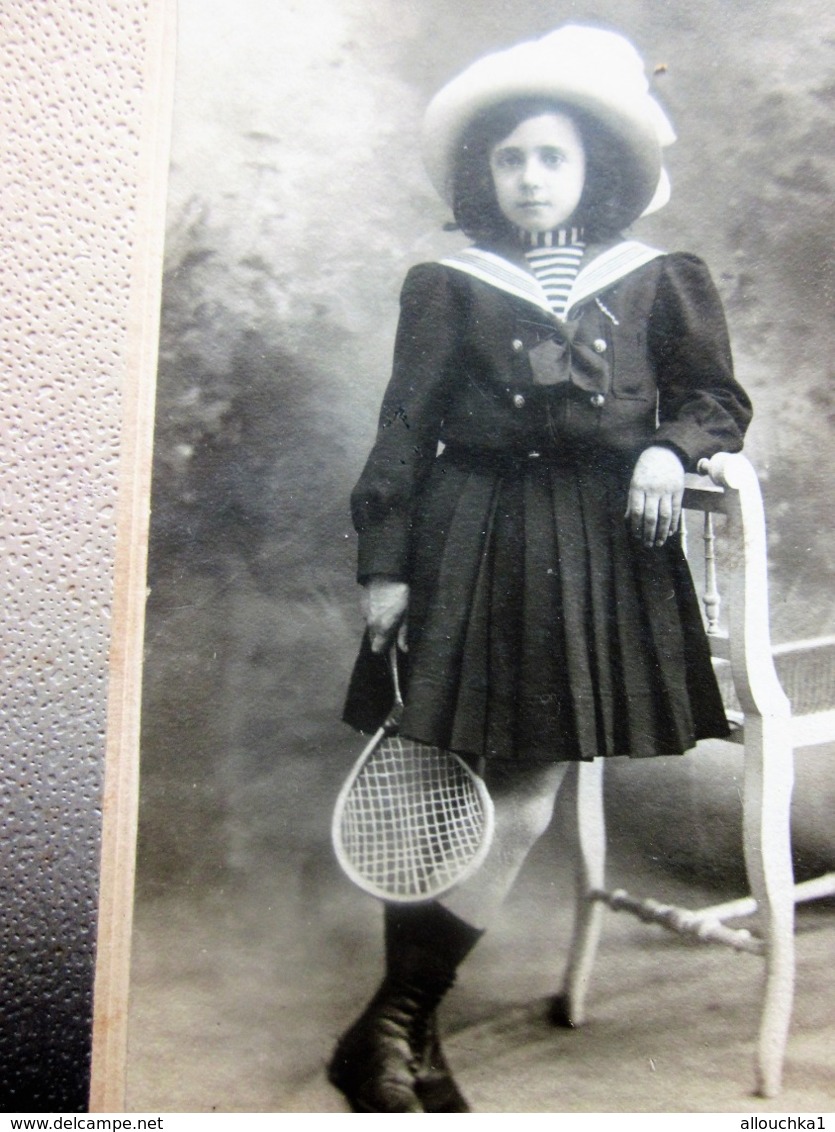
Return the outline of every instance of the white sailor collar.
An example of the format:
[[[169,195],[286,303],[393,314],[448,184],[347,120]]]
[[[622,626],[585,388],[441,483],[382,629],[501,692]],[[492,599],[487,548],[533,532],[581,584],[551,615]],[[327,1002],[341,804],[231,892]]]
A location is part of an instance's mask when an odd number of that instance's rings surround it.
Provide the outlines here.
[[[574,280],[567,300],[564,318],[555,315],[539,282],[533,274],[498,253],[475,247],[464,249],[440,260],[442,265],[461,271],[525,301],[530,302],[560,321],[565,321],[573,308],[583,301],[603,291],[638,268],[666,253],[636,240],[624,240],[596,254],[581,267]]]

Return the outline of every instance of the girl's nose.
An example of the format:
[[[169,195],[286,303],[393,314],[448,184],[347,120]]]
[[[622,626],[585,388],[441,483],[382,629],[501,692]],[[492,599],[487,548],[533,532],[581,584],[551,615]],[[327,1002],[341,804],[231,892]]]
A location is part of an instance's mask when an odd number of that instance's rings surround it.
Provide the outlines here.
[[[521,176],[522,182],[525,186],[537,186],[541,180],[541,171],[540,164],[535,157],[531,157],[523,163]]]

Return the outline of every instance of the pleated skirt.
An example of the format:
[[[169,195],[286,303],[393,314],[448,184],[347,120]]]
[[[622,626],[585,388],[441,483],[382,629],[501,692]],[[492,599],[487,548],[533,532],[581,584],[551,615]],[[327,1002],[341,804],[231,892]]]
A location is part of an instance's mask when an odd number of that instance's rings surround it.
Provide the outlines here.
[[[405,704],[401,734],[480,759],[538,763],[620,755],[639,757],[684,753],[701,738],[727,736],[728,730],[690,573],[677,536],[663,547],[646,549],[629,534],[624,517],[631,468],[604,458],[545,460],[491,458],[447,451],[436,462],[414,510],[407,656],[401,659]],[[391,688],[385,659],[372,654],[364,641],[352,676],[344,719],[362,731],[377,727],[391,706]]]

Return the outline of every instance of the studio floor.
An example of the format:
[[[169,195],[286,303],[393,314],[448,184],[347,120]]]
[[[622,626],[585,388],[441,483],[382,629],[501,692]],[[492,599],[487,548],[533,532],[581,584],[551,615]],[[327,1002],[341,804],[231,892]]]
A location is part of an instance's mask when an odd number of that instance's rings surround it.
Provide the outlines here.
[[[798,909],[796,1000],[782,1095],[769,1101],[753,1097],[753,1056],[762,965],[759,959],[712,945],[684,941],[622,914],[608,913],[590,994],[588,1024],[574,1030],[554,1029],[546,1019],[547,997],[558,988],[570,928],[571,880],[567,851],[555,829],[539,844],[499,922],[465,963],[441,1013],[447,1053],[474,1111],[483,1113],[638,1112],[830,1113],[835,1109],[835,905],[830,900]],[[324,1064],[335,1039],[371,994],[380,974],[379,909],[373,900],[356,894],[327,860],[288,852],[230,884],[197,888],[171,886],[147,892],[137,901],[128,1080],[128,1111],[340,1113],[347,1110],[324,1076]],[[610,882],[674,902],[694,898],[694,884],[622,846],[609,861]],[[713,904],[717,892],[698,889],[694,899]]]

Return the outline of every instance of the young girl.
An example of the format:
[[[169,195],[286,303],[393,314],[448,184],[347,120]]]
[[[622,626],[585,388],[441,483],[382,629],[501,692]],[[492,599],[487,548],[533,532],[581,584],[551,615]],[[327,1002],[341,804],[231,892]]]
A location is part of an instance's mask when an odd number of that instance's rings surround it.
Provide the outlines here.
[[[415,266],[404,282],[392,377],[382,405],[376,442],[352,497],[368,629],[349,690],[345,719],[360,730],[374,730],[390,708],[391,692],[384,656],[396,634],[401,645],[406,704],[400,734],[453,751],[483,766],[496,809],[495,842],[480,872],[437,902],[385,906],[386,977],[370,1004],[337,1045],[328,1074],[356,1110],[384,1112],[469,1111],[439,1047],[434,1013],[461,963],[492,919],[549,819],[568,761],[614,755],[651,756],[685,752],[700,739],[728,732],[678,531],[685,475],[704,456],[741,449],[751,405],[735,379],[721,304],[703,262],[688,254],[667,254],[622,236],[624,228],[668,197],[660,149],[674,139],[670,124],[648,91],[642,61],[623,37],[594,28],[567,26],[544,38],[481,59],[448,84],[430,104],[425,121],[425,161],[431,177],[473,246],[440,262]]]

